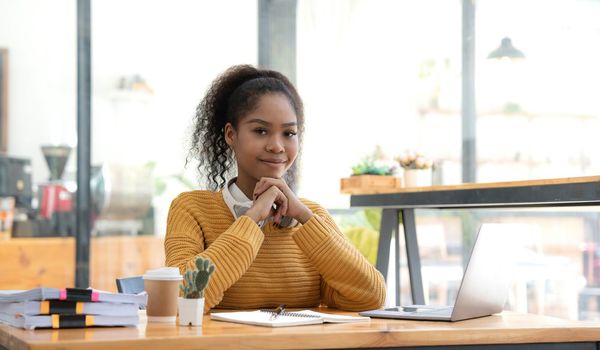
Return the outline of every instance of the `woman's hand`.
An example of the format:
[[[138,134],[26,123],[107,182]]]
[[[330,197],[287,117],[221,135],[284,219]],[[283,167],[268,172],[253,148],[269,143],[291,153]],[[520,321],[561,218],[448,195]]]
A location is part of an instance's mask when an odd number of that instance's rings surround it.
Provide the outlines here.
[[[288,204],[288,199],[280,189],[275,186],[271,186],[265,190],[258,196],[255,195],[252,207],[246,211],[245,215],[247,215],[257,223],[268,218],[269,217],[274,216],[274,221],[279,224],[282,216],[286,215]]]
[[[253,196],[255,201],[263,195],[267,191],[274,187],[275,187],[287,198],[286,211],[280,212],[278,211],[275,222],[279,224],[282,216],[286,216],[294,218],[302,224],[305,224],[314,214],[298,199],[294,193],[282,179],[263,177],[257,183],[255,187]]]

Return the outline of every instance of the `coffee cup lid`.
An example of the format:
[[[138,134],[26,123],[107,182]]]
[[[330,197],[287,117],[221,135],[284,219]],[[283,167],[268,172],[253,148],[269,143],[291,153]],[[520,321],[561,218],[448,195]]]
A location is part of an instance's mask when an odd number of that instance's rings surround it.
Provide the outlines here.
[[[143,275],[143,279],[154,280],[181,280],[184,278],[180,274],[178,267],[162,267],[155,269],[145,271],[147,272]]]

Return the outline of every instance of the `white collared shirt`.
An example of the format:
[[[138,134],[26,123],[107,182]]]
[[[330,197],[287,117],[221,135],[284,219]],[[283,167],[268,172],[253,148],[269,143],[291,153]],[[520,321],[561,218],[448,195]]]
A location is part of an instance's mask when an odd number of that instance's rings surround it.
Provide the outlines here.
[[[247,210],[252,207],[253,201],[248,198],[240,189],[235,182],[237,178],[236,177],[229,180],[226,185],[223,189],[223,196],[225,203],[226,203],[235,219],[239,218],[240,216],[244,215]],[[263,226],[266,220],[262,220],[257,223],[259,227]]]

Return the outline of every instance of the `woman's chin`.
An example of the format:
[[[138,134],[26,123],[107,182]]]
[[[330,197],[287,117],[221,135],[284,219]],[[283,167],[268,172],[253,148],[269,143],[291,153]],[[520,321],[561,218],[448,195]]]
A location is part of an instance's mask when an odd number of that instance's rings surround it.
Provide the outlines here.
[[[262,177],[273,178],[282,178],[285,173],[286,172],[276,171],[270,171],[266,172],[262,172],[262,173],[257,175],[257,179],[264,178]]]

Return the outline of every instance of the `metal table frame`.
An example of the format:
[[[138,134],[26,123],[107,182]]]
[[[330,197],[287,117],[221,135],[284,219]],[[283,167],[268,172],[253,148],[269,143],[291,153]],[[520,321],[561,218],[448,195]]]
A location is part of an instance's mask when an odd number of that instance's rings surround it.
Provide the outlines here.
[[[489,208],[557,207],[562,206],[589,206],[600,205],[600,176],[583,177],[488,184],[469,184],[453,186],[441,186],[407,189],[402,192],[360,195],[352,195],[350,199],[350,207],[383,207],[376,267],[387,280],[391,239],[395,236],[395,268],[396,280],[399,287],[399,255],[400,251],[399,214],[402,218],[412,298],[414,304],[425,304],[421,273],[421,267],[415,220],[415,209],[432,208],[440,209]],[[399,288],[396,294],[396,303],[400,305]]]

